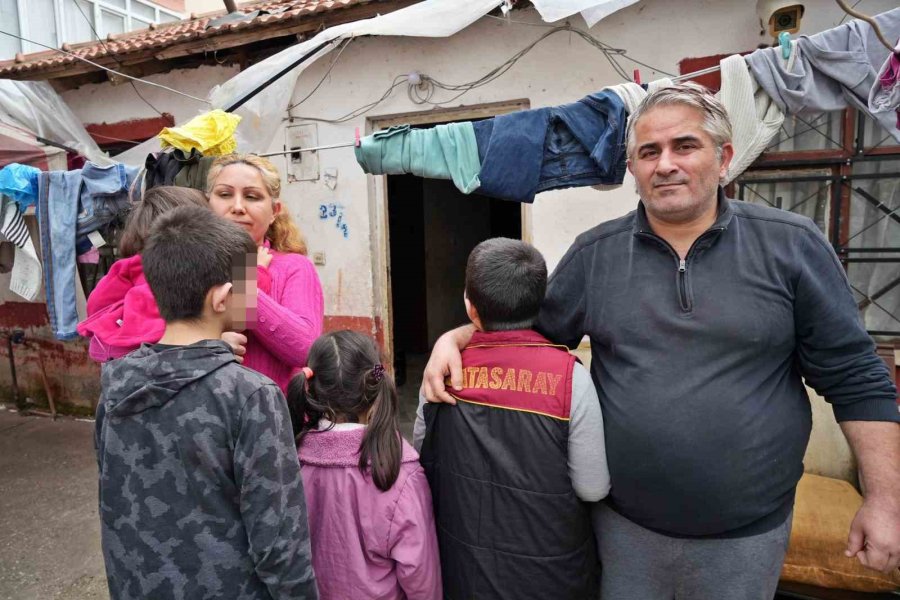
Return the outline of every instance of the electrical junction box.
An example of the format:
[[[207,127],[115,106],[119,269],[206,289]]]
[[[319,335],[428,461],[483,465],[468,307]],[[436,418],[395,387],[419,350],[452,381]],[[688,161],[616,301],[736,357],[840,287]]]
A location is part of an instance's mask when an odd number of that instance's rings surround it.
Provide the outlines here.
[[[288,181],[314,181],[319,179],[319,168],[318,151],[295,152],[286,155]],[[316,147],[318,145],[317,124],[313,123],[293,125],[286,127],[286,150],[294,150]]]

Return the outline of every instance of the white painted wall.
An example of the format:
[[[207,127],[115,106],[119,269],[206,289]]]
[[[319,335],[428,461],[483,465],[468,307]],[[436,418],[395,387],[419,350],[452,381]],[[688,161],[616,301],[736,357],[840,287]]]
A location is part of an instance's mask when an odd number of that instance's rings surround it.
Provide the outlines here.
[[[158,113],[140,98],[129,83],[115,85],[108,83],[86,85],[63,93],[62,97],[84,124],[113,123],[135,119],[158,117]],[[193,69],[180,69],[167,73],[152,75],[144,78],[148,81],[164,85],[199,98],[205,98],[211,88],[225,81],[239,72],[237,65],[227,66],[204,66]],[[171,114],[175,117],[176,123],[180,124],[209,109],[208,105],[157,87],[136,83],[141,95],[159,111]]]
[[[363,176],[350,148],[321,152],[318,157],[320,172],[333,168],[338,174],[335,190],[328,189],[323,180],[285,183],[284,201],[309,238],[310,252],[326,252],[326,265],[319,270],[325,290],[326,315],[385,316],[381,274],[386,268],[383,255],[384,179]],[[379,98],[396,77],[416,70],[449,84],[476,80],[548,31],[533,10],[512,12],[512,19],[532,24],[509,23],[487,17],[450,39],[390,38],[364,38],[352,42],[320,88],[307,102],[292,111],[295,124],[304,122],[303,117],[334,119]],[[640,67],[644,81],[660,77],[662,71],[677,73],[680,59],[749,50],[771,41],[761,33],[754,2],[747,0],[644,0],[599,22],[590,32],[598,39],[661,71]],[[451,102],[450,107],[527,98],[533,108],[566,103],[621,80],[601,53],[575,35],[563,31],[542,42],[500,78]],[[577,234],[601,222],[625,214],[637,204],[632,180],[628,177],[620,189],[604,193],[585,188],[544,193],[538,196],[531,213],[531,238],[553,268]],[[91,85],[63,95],[84,122],[116,121],[155,114],[126,86]],[[366,130],[369,118],[431,109],[411,102],[403,85],[367,115],[341,124],[318,123],[318,144],[331,144],[352,141],[354,126]],[[233,73],[233,69],[204,67],[150,78],[199,96]],[[810,34],[838,24],[843,14],[832,2],[808,2],[801,32]],[[180,122],[197,113],[200,105],[157,89],[144,93],[160,110],[171,112]],[[320,81],[335,54],[304,71],[295,90],[295,100],[304,97]],[[337,217],[320,219],[320,206],[337,205],[348,228],[347,236],[335,226]],[[894,0],[868,0],[864,9],[872,14],[894,7]],[[271,151],[283,149],[284,133],[277,136]],[[433,100],[447,101],[453,94],[438,92]],[[578,16],[570,19],[574,27],[586,27]],[[619,59],[629,73],[635,65],[626,59]],[[287,167],[283,158],[275,163]]]

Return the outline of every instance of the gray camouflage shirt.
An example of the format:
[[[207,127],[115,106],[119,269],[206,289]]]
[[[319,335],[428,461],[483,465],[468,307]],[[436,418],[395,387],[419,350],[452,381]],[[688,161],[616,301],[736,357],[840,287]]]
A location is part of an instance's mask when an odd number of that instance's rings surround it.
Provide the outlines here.
[[[99,469],[99,499],[103,550],[111,599],[166,598],[314,599],[318,597],[312,566],[304,493],[288,410],[281,391],[271,380],[238,364],[227,344],[217,341],[206,341],[183,347],[144,346],[121,359],[102,366],[102,395],[97,410],[96,441]]]

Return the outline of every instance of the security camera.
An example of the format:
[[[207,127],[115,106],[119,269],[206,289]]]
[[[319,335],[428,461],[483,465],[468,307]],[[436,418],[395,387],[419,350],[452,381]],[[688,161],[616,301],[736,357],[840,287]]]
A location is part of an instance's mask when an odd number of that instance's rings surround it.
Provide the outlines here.
[[[785,1],[771,0],[757,0],[757,12],[762,30],[767,30],[771,37],[776,38],[781,32],[794,33],[799,32],[801,20],[805,10],[804,5],[790,0]]]

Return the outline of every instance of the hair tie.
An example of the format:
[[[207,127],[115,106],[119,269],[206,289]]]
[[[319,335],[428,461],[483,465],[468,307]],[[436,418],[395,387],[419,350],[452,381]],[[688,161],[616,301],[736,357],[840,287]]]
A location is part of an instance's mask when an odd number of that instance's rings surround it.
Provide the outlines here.
[[[314,374],[313,370],[310,367],[306,366],[301,369],[301,370],[305,376],[306,379],[308,380],[313,378]]]
[[[376,383],[380,382],[384,378],[385,374],[385,369],[382,363],[377,363],[372,369],[372,375]]]

